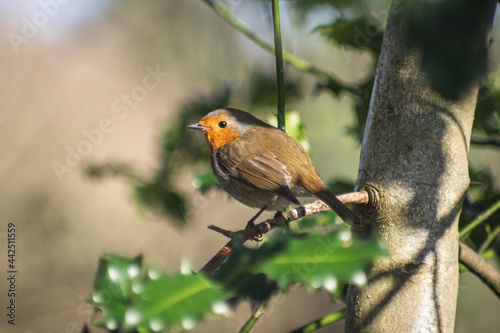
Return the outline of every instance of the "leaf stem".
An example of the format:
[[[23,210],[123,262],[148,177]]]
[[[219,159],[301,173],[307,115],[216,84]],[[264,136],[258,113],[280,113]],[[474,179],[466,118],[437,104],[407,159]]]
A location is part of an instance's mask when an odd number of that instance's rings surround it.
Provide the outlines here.
[[[329,314],[323,317],[294,330],[289,333],[304,333],[311,332],[317,329],[332,323],[338,320],[345,318],[346,314],[346,308],[337,311]]]
[[[264,313],[264,309],[268,301],[264,301],[260,303],[247,321],[242,327],[239,332],[240,333],[247,333],[251,330],[258,320],[263,314]]]
[[[282,44],[280,21],[279,4],[279,0],[272,0],[272,12],[273,18],[275,54],[276,67],[277,79],[277,93],[278,97],[277,110],[277,118],[278,128],[285,131],[285,97],[284,76]]]
[[[499,200],[485,211],[481,214],[474,220],[460,231],[459,236],[459,238],[465,237],[467,235],[476,227],[487,219],[494,213],[498,210],[500,209],[500,200]]]
[[[500,233],[500,225],[498,225],[488,236],[484,241],[480,247],[478,251],[478,253],[482,255],[486,250],[491,243],[493,242]]]

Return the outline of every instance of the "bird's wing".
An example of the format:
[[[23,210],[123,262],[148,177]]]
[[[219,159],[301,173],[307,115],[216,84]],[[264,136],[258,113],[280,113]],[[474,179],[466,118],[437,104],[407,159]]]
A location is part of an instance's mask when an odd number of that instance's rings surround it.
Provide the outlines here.
[[[263,153],[244,160],[240,160],[231,158],[232,154],[228,153],[225,149],[219,149],[220,158],[219,163],[236,182],[235,183],[243,187],[251,187],[271,192],[285,198],[295,204],[300,205],[298,199],[294,196],[290,190],[291,181],[291,177],[284,163],[277,159],[275,155],[270,152]]]

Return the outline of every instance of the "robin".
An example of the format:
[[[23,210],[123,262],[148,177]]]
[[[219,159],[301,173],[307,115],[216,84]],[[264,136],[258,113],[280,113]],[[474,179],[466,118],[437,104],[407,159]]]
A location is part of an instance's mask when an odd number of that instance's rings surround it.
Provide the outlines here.
[[[286,133],[268,124],[245,111],[229,108],[225,108],[210,112],[196,124],[189,124],[186,128],[199,130],[204,133],[210,150],[210,160],[213,172],[222,188],[238,201],[250,207],[261,209],[247,224],[247,228],[253,227],[256,219],[264,210],[277,211],[282,211],[291,204],[301,205],[297,197],[314,196],[321,200],[337,213],[341,219],[359,223],[358,218],[334,195],[327,189],[314,167],[308,154],[299,142]]]

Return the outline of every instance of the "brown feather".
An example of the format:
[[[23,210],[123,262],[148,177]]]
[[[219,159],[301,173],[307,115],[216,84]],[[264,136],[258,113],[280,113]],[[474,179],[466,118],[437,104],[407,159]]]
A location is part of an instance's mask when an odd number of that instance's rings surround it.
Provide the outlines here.
[[[225,168],[230,176],[235,180],[237,185],[241,185],[253,187],[262,190],[271,192],[284,198],[295,204],[299,205],[300,203],[290,190],[291,181],[291,177],[286,168],[285,164],[280,161],[272,154],[268,152],[264,154],[253,156],[242,161],[234,157],[235,155],[230,152],[233,142],[220,148],[217,152],[219,155],[219,162],[220,166]],[[234,142],[236,144],[239,140]]]

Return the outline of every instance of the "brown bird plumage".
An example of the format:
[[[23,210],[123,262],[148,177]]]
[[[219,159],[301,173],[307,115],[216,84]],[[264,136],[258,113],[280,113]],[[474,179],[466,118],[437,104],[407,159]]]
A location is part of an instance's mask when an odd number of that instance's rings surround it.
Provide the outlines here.
[[[252,226],[255,219],[265,210],[281,211],[292,203],[299,205],[297,197],[310,196],[315,196],[324,202],[339,215],[341,219],[359,223],[358,218],[326,188],[314,167],[307,153],[297,140],[284,132],[264,122],[245,111],[227,108],[213,111],[208,114],[198,123],[187,126],[187,128],[200,130],[204,133],[210,149],[210,160],[213,171],[222,188],[237,200],[248,206],[260,209],[259,213],[249,221],[248,226]]]

